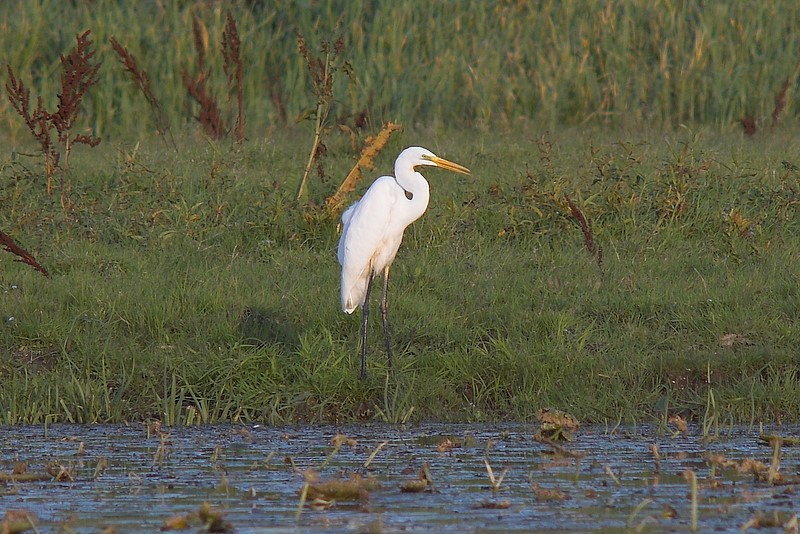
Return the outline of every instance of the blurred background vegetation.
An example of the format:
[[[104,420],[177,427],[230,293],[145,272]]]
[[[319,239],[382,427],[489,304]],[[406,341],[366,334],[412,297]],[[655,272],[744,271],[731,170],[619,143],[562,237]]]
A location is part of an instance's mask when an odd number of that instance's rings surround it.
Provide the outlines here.
[[[787,79],[792,94],[800,67],[800,4],[790,0],[767,2],[609,0],[604,2],[560,1],[494,1],[414,2],[329,0],[311,1],[221,1],[17,0],[0,4],[0,43],[3,59],[49,109],[54,104],[59,84],[60,56],[74,46],[76,34],[91,29],[102,65],[99,82],[84,103],[89,125],[100,137],[137,135],[156,130],[153,117],[142,112],[146,103],[114,55],[108,40],[113,36],[134,55],[148,75],[173,129],[188,123],[195,112],[182,82],[182,73],[197,70],[192,19],[198,20],[212,89],[221,101],[228,100],[220,44],[228,10],[238,25],[245,65],[245,109],[249,136],[258,135],[265,127],[292,122],[310,109],[306,63],[298,51],[297,32],[303,33],[310,49],[319,51],[320,41],[342,39],[342,69],[334,89],[338,121],[358,116],[377,126],[388,120],[435,127],[514,129],[519,121],[531,120],[548,129],[562,124],[649,125],[664,127],[700,123],[731,129],[745,116],[767,125],[776,95]],[[28,137],[5,97],[0,104],[3,128],[13,143]],[[783,113],[795,120],[799,105],[790,98]]]

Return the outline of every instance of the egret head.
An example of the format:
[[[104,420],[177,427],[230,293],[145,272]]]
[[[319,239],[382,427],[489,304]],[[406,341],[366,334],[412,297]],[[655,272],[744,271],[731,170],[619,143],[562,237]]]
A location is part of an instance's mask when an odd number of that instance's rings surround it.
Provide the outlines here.
[[[435,166],[463,174],[470,174],[470,170],[462,166],[439,157],[434,154],[429,150],[421,147],[408,147],[398,157],[396,163],[396,167],[415,167],[421,165]]]

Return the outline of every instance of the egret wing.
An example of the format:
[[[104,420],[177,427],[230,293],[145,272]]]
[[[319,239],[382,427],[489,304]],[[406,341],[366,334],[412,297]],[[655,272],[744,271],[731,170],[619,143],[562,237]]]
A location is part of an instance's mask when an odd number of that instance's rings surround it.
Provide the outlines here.
[[[350,220],[358,205],[358,201],[345,210],[342,214],[341,219],[342,223],[342,236],[339,242],[337,255],[340,265],[343,265],[344,257],[344,245],[346,240],[344,238],[347,233],[348,227]]]
[[[384,267],[375,265],[376,258],[384,257],[387,244],[394,247],[394,230],[392,226],[392,209],[397,200],[397,191],[399,187],[392,177],[383,177],[376,180],[359,202],[347,210],[343,216],[344,225],[339,244],[338,255],[339,261],[342,266],[341,285],[342,308],[349,313],[363,303],[369,278],[376,267]],[[401,237],[403,229],[399,229]]]

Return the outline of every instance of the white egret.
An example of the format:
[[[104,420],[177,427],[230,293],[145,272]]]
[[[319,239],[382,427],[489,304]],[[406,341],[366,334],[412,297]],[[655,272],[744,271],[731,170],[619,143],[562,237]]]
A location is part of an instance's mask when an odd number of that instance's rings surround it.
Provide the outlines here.
[[[469,175],[469,169],[439,157],[422,147],[410,147],[401,152],[395,161],[395,176],[380,176],[369,188],[360,200],[347,209],[342,216],[342,232],[338,247],[338,260],[341,266],[341,300],[343,311],[350,315],[358,306],[362,306],[361,359],[360,378],[366,378],[366,354],[367,324],[369,312],[369,297],[373,278],[382,273],[384,278],[381,304],[381,313],[389,366],[392,367],[392,359],[387,310],[387,293],[390,267],[400,246],[405,228],[415,221],[426,211],[429,201],[429,184],[421,174],[414,169],[418,166],[434,166]]]

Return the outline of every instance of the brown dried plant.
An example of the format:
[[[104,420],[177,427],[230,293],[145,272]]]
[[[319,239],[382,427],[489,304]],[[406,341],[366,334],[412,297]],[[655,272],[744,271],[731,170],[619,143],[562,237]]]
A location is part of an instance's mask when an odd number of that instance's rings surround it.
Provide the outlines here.
[[[267,77],[267,89],[273,105],[277,113],[279,122],[285,124],[287,121],[287,110],[284,96],[281,89],[281,85],[277,80]]]
[[[349,63],[341,61],[341,56],[344,46],[343,37],[339,37],[333,42],[323,39],[320,45],[320,55],[316,56],[310,51],[303,35],[297,32],[298,50],[305,60],[311,84],[311,89],[315,100],[315,106],[301,115],[301,120],[313,118],[315,123],[314,128],[314,138],[309,156],[298,190],[296,198],[300,200],[306,196],[308,178],[315,161],[319,162],[320,158],[327,152],[327,148],[321,139],[328,128],[328,119],[333,101],[333,92],[334,76],[337,70],[341,69],[349,76],[350,68]],[[319,163],[317,170],[320,176],[325,175]]]
[[[787,77],[784,81],[781,88],[774,98],[775,104],[774,108],[771,115],[772,119],[772,127],[774,128],[777,124],[779,117],[781,113],[784,109],[786,105],[786,95],[789,85],[789,78]]]
[[[0,533],[19,533],[31,530],[38,533],[37,525],[39,520],[35,513],[25,509],[7,509],[0,523]]]
[[[751,115],[746,115],[739,120],[745,134],[749,136],[753,136],[757,130],[757,126],[755,118]]]
[[[185,69],[182,74],[183,81],[188,93],[200,106],[200,110],[196,118],[207,135],[214,139],[220,139],[225,136],[226,130],[223,124],[220,110],[215,97],[206,85],[210,72],[205,69],[205,48],[202,29],[200,20],[195,16],[193,20],[193,29],[194,41],[197,54],[197,74],[193,77]]]
[[[54,169],[58,167],[59,154],[55,149],[52,142],[49,119],[50,115],[43,107],[41,95],[37,99],[37,108],[31,111],[30,106],[30,91],[26,88],[21,80],[17,80],[10,65],[6,65],[10,80],[6,83],[6,90],[10,103],[23,119],[36,140],[40,145],[45,161],[48,194],[50,194],[51,186],[51,179]]]
[[[236,134],[238,143],[242,143],[244,136],[244,99],[243,66],[241,55],[241,43],[236,25],[230,12],[228,10],[226,24],[222,39],[224,63],[224,71],[227,76],[229,89],[233,87],[234,79],[236,84],[237,112]]]
[[[61,90],[58,95],[58,105],[56,111],[51,113],[44,108],[41,96],[37,97],[37,106],[32,111],[30,105],[30,93],[21,80],[16,78],[10,65],[6,65],[10,81],[5,85],[9,100],[16,111],[23,119],[40,146],[45,159],[45,167],[48,196],[52,189],[52,177],[57,169],[61,169],[60,184],[62,206],[67,207],[67,199],[68,193],[65,182],[72,147],[77,144],[84,144],[94,147],[100,143],[100,139],[88,134],[72,134],[81,104],[89,88],[97,83],[101,62],[93,62],[95,52],[88,30],[76,37],[77,45],[66,56],[61,55]],[[56,142],[51,137],[52,129],[56,131]]]
[[[595,243],[592,230],[585,215],[581,209],[573,203],[569,196],[565,195],[566,201],[570,209],[572,215],[578,222],[581,228],[584,238],[584,242],[587,249],[594,258],[599,270],[601,282],[604,278],[603,259],[603,253],[602,248]]]
[[[197,74],[192,76],[185,69],[182,74],[183,82],[190,97],[199,104],[199,112],[195,117],[207,135],[214,139],[222,139],[232,130],[225,123],[222,110],[215,95],[208,87],[207,83],[210,77],[210,69],[206,68],[206,53],[207,33],[202,22],[195,16],[193,20],[193,32],[195,48],[197,53]],[[244,70],[241,55],[241,43],[235,21],[229,11],[222,37],[223,68],[227,78],[228,88],[232,90],[235,82],[237,105],[236,137],[240,144],[244,138]]]
[[[337,214],[341,207],[346,194],[355,190],[356,183],[363,178],[362,170],[366,169],[369,170],[374,169],[374,160],[389,140],[392,133],[402,129],[402,125],[391,122],[387,122],[375,137],[369,136],[366,140],[361,152],[360,158],[348,174],[334,194],[329,197],[326,201],[326,205],[331,213]]]
[[[775,128],[782,113],[786,106],[786,96],[789,86],[789,79],[787,76],[784,80],[779,91],[774,95],[774,107],[771,113],[771,128]],[[742,127],[745,134],[749,136],[755,135],[758,129],[758,124],[755,117],[750,113],[738,120]]]
[[[19,257],[16,261],[29,265],[46,277],[49,277],[49,273],[44,267],[39,264],[32,254],[22,248],[8,235],[1,231],[0,232],[0,246],[2,246],[4,250]]]
[[[154,94],[151,87],[149,78],[146,72],[139,65],[134,55],[131,53],[112,36],[110,42],[119,59],[126,71],[130,73],[132,78],[144,95],[150,107],[156,122],[156,127],[158,132],[162,139],[166,140],[165,133],[169,135],[169,138],[173,148],[177,151],[177,147],[166,117],[160,102]]]

